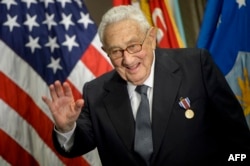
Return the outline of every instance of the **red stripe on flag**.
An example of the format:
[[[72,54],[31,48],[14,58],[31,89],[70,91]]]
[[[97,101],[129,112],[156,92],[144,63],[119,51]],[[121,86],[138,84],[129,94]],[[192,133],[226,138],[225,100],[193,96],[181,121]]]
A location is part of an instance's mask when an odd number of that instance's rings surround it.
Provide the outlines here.
[[[10,106],[24,119],[31,125],[32,125],[39,135],[46,143],[58,156],[66,165],[70,165],[75,166],[75,165],[88,166],[89,164],[81,157],[79,157],[71,159],[65,158],[59,155],[54,148],[52,141],[52,134],[53,124],[51,120],[42,112],[28,95],[13,82],[1,72],[0,73],[0,98],[1,98]],[[21,103],[26,103],[24,104],[19,104]]]
[[[7,134],[3,131],[0,128],[0,139],[1,137],[0,146],[0,156],[2,156],[9,164],[14,165],[23,165],[27,166],[31,165],[34,166],[38,166],[39,164],[33,157],[32,155],[31,155],[17,143]]]
[[[90,71],[92,71],[95,76],[97,77],[101,75],[105,72],[112,70],[112,68],[110,64],[107,61],[97,49],[91,45],[89,45],[88,50],[87,48],[85,52],[81,59],[84,64],[88,67]]]
[[[113,6],[123,5],[127,5],[131,4],[131,0],[113,0],[113,4],[112,2]]]

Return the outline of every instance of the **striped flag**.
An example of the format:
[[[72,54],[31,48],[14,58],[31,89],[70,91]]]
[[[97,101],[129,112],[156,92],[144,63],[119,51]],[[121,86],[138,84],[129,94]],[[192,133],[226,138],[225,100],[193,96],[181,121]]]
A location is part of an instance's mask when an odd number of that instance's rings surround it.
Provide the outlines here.
[[[81,0],[42,0],[38,1],[32,0],[0,0],[0,51],[0,140],[0,165],[30,165],[34,166],[38,165],[47,166],[51,165],[55,166],[66,165],[79,166],[96,165],[101,165],[98,155],[95,150],[81,157],[70,159],[65,158],[59,155],[55,150],[52,143],[52,138],[53,120],[46,104],[42,101],[41,96],[45,95],[50,97],[48,86],[56,80],[65,81],[69,82],[73,90],[75,98],[80,98],[84,83],[93,79],[107,71],[111,70],[112,66],[104,53],[101,49],[101,44],[97,35],[97,28]]]
[[[250,33],[249,29],[250,25],[250,0],[226,0],[222,1],[214,0],[208,0],[202,26],[200,32],[198,40],[198,47],[207,48],[211,53],[216,63],[219,67],[225,76],[229,84],[242,106],[249,126],[250,128]]]
[[[158,43],[160,47],[173,48],[179,48],[180,46],[176,35],[174,26],[173,22],[173,18],[171,21],[170,13],[171,12],[167,10],[167,7],[164,1],[160,0],[150,0],[149,3],[152,16],[152,19],[155,26],[159,28],[157,37]]]
[[[176,27],[174,27],[175,31],[176,37],[177,35],[178,42],[181,47],[187,47],[186,38],[186,36],[184,30],[183,20],[179,3],[179,1],[173,0],[165,0],[166,5],[168,10],[170,14],[170,18],[172,18],[173,26],[176,24]]]

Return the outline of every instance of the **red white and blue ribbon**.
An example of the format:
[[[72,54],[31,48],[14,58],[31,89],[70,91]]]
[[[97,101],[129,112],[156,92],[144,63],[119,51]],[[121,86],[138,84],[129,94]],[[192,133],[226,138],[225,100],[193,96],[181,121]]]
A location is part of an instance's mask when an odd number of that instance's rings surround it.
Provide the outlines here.
[[[188,97],[184,98],[180,98],[180,100],[179,105],[186,110],[190,108],[190,101]]]

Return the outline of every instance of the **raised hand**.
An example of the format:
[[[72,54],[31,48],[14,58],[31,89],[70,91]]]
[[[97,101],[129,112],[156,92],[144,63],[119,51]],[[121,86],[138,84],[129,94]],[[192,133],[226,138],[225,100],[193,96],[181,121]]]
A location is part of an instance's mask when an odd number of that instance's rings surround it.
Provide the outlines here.
[[[61,132],[67,132],[73,129],[74,125],[75,122],[79,115],[81,111],[81,109],[84,103],[84,99],[79,99],[75,101],[73,96],[72,91],[68,83],[64,82],[62,85],[60,81],[55,81],[53,85],[52,83],[49,88],[50,89],[50,93],[52,100],[51,100],[45,96],[42,96],[43,101],[47,104],[51,112],[54,119],[57,130]]]

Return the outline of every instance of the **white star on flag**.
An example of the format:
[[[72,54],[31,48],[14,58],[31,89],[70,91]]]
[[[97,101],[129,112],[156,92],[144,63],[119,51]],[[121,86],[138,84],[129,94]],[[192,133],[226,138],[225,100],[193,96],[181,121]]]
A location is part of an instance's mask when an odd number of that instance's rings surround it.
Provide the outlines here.
[[[72,51],[73,46],[79,47],[79,45],[76,41],[75,43],[76,35],[74,35],[71,37],[69,37],[66,33],[65,38],[66,36],[66,41],[62,43],[62,45],[67,46],[70,53],[70,51]]]
[[[48,68],[52,68],[53,69],[53,73],[57,73],[55,72],[59,69],[62,70],[63,69],[62,66],[60,66],[59,62],[60,64],[60,58],[56,59],[55,60],[52,56],[51,58],[51,63],[47,65]]]
[[[82,12],[79,14],[81,15],[81,19],[78,20],[78,23],[82,23],[85,29],[89,28],[88,27],[88,24],[93,24],[93,21],[89,18],[89,14],[87,14],[89,13],[85,14]]]
[[[11,17],[8,13],[7,17],[7,21],[2,25],[9,26],[10,33],[11,32],[12,32],[14,27],[20,27],[20,26],[17,22],[17,15],[13,17]]]
[[[70,25],[75,25],[71,20],[72,14],[69,14],[67,17],[63,12],[62,17],[63,18],[62,21],[59,23],[64,25],[66,30],[68,30]]]
[[[50,14],[46,13],[46,20],[41,23],[46,24],[47,24],[49,30],[51,30],[52,26],[56,26],[58,24],[54,21],[54,17],[55,15],[54,14],[48,15]]]
[[[61,47],[57,44],[56,39],[57,41],[57,37],[51,38],[50,36],[49,39],[48,43],[45,44],[46,47],[50,47],[50,51],[53,53],[55,48],[59,48]]]
[[[32,17],[28,14],[26,14],[26,22],[25,20],[24,25],[27,25],[29,27],[29,31],[32,31],[32,29],[34,26],[39,27],[39,25],[36,21],[37,15],[35,15]]]
[[[39,49],[42,47],[38,44],[39,37],[34,38],[31,36],[29,36],[29,42],[24,46],[29,47],[31,48],[31,52],[34,53],[36,48],[40,48]]]

